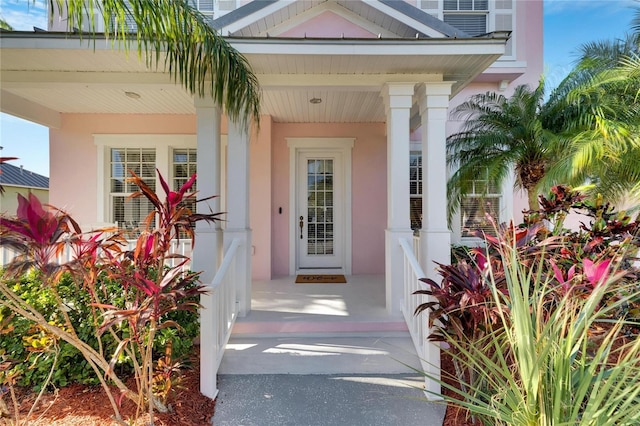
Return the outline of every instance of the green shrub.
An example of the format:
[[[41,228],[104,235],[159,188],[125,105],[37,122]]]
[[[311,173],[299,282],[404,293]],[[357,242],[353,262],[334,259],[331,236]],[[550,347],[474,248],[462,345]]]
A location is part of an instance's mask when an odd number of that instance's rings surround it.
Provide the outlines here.
[[[22,316],[14,315],[7,324],[13,329],[3,335],[0,341],[0,352],[8,355],[14,362],[19,374],[18,384],[38,390],[51,370],[54,357],[53,353],[40,353],[37,358],[29,352],[25,339],[32,334],[34,324]],[[170,339],[172,346],[174,359],[184,358],[193,350],[193,340],[199,333],[198,313],[188,311],[175,311],[166,314],[166,319],[174,321],[181,327],[162,329],[154,341],[154,352],[159,356],[164,354],[164,349]],[[88,293],[74,291],[75,285],[68,274],[63,274],[57,288],[67,307],[69,316],[79,337],[98,350],[96,331],[101,324],[93,324]],[[62,387],[72,383],[91,384],[99,384],[99,380],[82,355],[75,347],[65,341],[60,341],[57,366],[52,377],[51,384],[58,387]],[[50,289],[43,285],[37,273],[31,272],[22,276],[21,280],[10,282],[11,288],[28,303],[36,307],[50,321],[61,323],[63,319],[56,308],[56,300]],[[116,306],[124,309],[125,303],[122,286],[106,278],[101,280],[108,294],[108,299]],[[118,343],[106,332],[102,337],[103,352],[108,359],[115,351]],[[127,357],[121,356],[114,367],[124,375],[133,373],[132,367]],[[0,307],[0,322],[10,315],[9,309]],[[127,324],[123,323],[120,329],[126,334]]]
[[[548,198],[540,197],[542,210],[527,212],[523,225],[496,227],[496,236],[477,234],[485,239],[486,247],[471,250],[469,258],[461,258],[453,265],[439,265],[440,282],[424,278],[427,287],[415,293],[428,295],[431,299],[417,307],[416,313],[428,312],[429,326],[435,328],[429,339],[448,343],[461,390],[440,382],[463,398],[463,402],[451,399],[452,403],[466,407],[486,425],[597,425],[640,424],[640,383],[636,378],[640,371],[640,271],[636,264],[640,238],[640,223],[623,212],[617,212],[600,198],[589,202],[568,187],[557,186]],[[578,230],[564,229],[564,220],[572,208],[591,218]]]

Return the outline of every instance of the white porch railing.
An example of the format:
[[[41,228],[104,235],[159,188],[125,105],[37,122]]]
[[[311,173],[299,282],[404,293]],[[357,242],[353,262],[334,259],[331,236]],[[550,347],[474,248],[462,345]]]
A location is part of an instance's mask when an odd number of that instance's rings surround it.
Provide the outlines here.
[[[441,387],[438,381],[440,377],[440,350],[439,345],[427,340],[430,332],[428,325],[427,311],[419,315],[414,315],[415,308],[419,305],[428,301],[428,297],[424,295],[414,295],[414,291],[428,288],[418,279],[426,277],[414,253],[413,245],[420,245],[414,241],[406,239],[400,239],[400,244],[404,252],[403,275],[404,283],[403,288],[402,311],[423,369],[425,373],[425,393],[428,399],[433,400],[440,399]]]
[[[201,361],[201,391],[206,395],[214,399],[217,394],[217,373],[234,324],[239,312],[236,294],[236,278],[239,268],[243,267],[238,255],[241,242],[240,238],[234,238],[225,253],[220,267],[210,284],[206,287],[207,293],[201,297],[202,308],[200,317]]]
[[[178,254],[191,258],[192,248],[191,240],[188,239],[172,240],[171,253]],[[17,254],[16,252],[7,247],[2,246],[0,249],[0,267],[3,267],[12,261]],[[74,259],[73,252],[70,246],[67,246],[57,259],[57,263],[66,263]],[[183,260],[182,259],[176,258],[171,258],[166,261],[167,266],[173,267]],[[125,250],[134,250],[136,245],[136,240],[128,240]],[[183,267],[188,269],[191,263],[189,262]]]

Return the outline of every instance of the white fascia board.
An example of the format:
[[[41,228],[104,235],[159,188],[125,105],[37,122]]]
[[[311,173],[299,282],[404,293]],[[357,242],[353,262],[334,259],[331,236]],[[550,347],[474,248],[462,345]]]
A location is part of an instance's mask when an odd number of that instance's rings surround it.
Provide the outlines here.
[[[107,88],[115,86],[123,89],[141,87],[162,89],[175,88],[176,84],[168,73],[140,73],[118,72],[107,72],[103,73],[95,72],[38,71],[1,71],[0,78],[4,89],[16,89],[25,87],[34,88],[69,88],[75,86],[98,88]]]
[[[53,110],[18,96],[6,90],[2,90],[0,94],[0,111],[50,128],[61,128],[61,114]],[[4,88],[4,80],[2,84]]]
[[[241,53],[247,55],[255,54],[282,55],[327,55],[334,56],[339,55],[362,56],[403,56],[407,55],[418,56],[440,55],[444,56],[467,55],[503,55],[505,48],[505,40],[499,39],[484,39],[396,40],[349,40],[345,42],[341,40],[313,39],[298,40],[290,39],[285,40],[267,39],[237,39],[227,40]]]
[[[232,34],[246,27],[251,25],[257,21],[264,18],[269,15],[282,9],[287,7],[296,1],[294,0],[280,0],[269,5],[259,10],[252,14],[242,18],[230,24],[219,29],[219,33],[224,36],[228,34]]]
[[[82,39],[78,36],[59,33],[54,34],[44,33],[40,36],[31,36],[31,34],[6,32],[2,32],[2,50],[7,49],[69,49],[74,50],[91,48],[96,50],[125,51],[133,52],[132,55],[137,55],[135,45],[131,45],[128,49],[124,44],[108,39],[100,38],[92,39],[89,34],[84,35]]]
[[[407,25],[428,36],[438,38],[448,38],[448,36],[416,20],[405,14],[400,12],[377,0],[362,0],[368,5],[393,18]]]

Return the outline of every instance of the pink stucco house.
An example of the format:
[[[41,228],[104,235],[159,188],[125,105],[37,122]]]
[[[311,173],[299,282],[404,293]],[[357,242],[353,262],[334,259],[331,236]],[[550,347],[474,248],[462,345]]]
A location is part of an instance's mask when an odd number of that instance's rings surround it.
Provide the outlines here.
[[[307,0],[194,1],[232,45],[249,59],[263,90],[261,128],[257,134],[228,121],[220,107],[208,99],[194,98],[163,72],[148,69],[135,56],[112,50],[109,44],[99,42],[96,47],[58,32],[64,23],[55,21],[49,32],[3,33],[1,55],[2,111],[50,127],[50,203],[67,209],[85,226],[117,222],[120,226],[134,227],[151,207],[123,201],[133,189],[122,183],[125,170],[132,168],[152,180],[156,167],[176,185],[197,169],[199,190],[202,195],[222,194],[210,207],[228,212],[227,221],[220,227],[198,227],[198,242],[193,259],[194,269],[205,271],[203,279],[210,283],[232,246],[237,265],[232,286],[238,309],[230,309],[232,318],[250,313],[252,280],[268,280],[307,271],[330,271],[351,276],[367,274],[384,276],[386,308],[390,316],[402,314],[412,278],[405,264],[415,255],[425,275],[435,278],[433,261],[448,262],[450,245],[470,242],[464,227],[482,213],[464,207],[451,226],[447,225],[445,139],[460,124],[450,120],[447,111],[474,93],[496,90],[507,94],[519,84],[536,85],[542,72],[542,0]],[[523,200],[509,185],[496,189],[488,205],[504,221],[521,212]],[[221,343],[210,337],[221,321],[213,309],[203,310],[203,353],[215,358]],[[214,396],[216,363],[203,361],[203,392]],[[437,364],[438,348],[428,347],[423,354]],[[202,300],[206,308],[215,303],[213,298]]]

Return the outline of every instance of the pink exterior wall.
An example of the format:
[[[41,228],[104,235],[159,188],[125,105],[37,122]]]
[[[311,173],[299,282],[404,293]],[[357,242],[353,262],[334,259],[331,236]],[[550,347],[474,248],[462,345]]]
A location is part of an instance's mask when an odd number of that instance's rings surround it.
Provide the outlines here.
[[[253,248],[252,267],[252,279],[271,280],[271,260],[272,244],[271,219],[277,209],[273,208],[271,196],[272,187],[271,180],[272,176],[271,145],[272,122],[270,116],[261,116],[260,131],[257,137],[253,134],[250,149],[250,222],[252,230],[252,244]]]
[[[53,205],[67,209],[79,223],[95,223],[97,219],[96,199],[97,181],[97,150],[92,134],[195,134],[195,116],[179,115],[147,115],[91,114],[63,114],[61,128],[50,130],[50,201]]]
[[[342,36],[349,38],[374,38],[376,35],[354,24],[348,20],[330,11],[325,11],[296,27],[290,29],[279,35],[279,37],[315,37],[338,38]]]
[[[285,276],[289,274],[289,234],[291,227],[289,221],[289,150],[285,137],[355,137],[356,141],[352,154],[352,222],[351,226],[352,238],[352,274],[380,274],[384,272],[384,231],[386,224],[386,145],[385,128],[383,124],[359,124],[321,123],[313,124],[273,123],[272,160],[272,209],[274,213],[272,219],[272,276]],[[282,214],[277,213],[282,206]]]
[[[50,130],[50,189],[49,200],[51,204],[69,211],[79,223],[89,224],[97,222],[96,192],[98,183],[97,170],[97,148],[92,134],[196,134],[196,115],[168,115],[64,114],[61,128]],[[251,147],[250,196],[252,209],[250,219],[253,232],[253,245],[255,253],[253,260],[253,277],[257,279],[269,279],[271,275],[271,231],[270,227],[271,209],[270,195],[271,189],[271,165],[270,156],[271,124],[270,117],[264,116],[261,123],[261,131],[258,136],[252,135]],[[222,131],[226,134],[226,120],[223,119]]]
[[[517,42],[517,61],[526,61],[526,74],[517,80],[517,84],[529,84],[533,86],[537,85],[543,70],[543,0],[515,1],[516,13],[516,29],[518,33]]]

